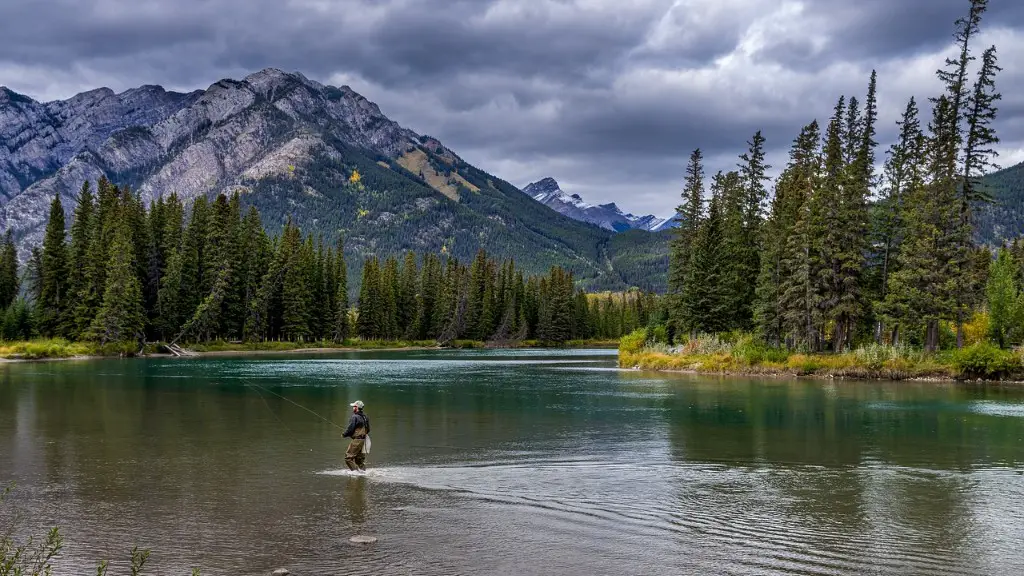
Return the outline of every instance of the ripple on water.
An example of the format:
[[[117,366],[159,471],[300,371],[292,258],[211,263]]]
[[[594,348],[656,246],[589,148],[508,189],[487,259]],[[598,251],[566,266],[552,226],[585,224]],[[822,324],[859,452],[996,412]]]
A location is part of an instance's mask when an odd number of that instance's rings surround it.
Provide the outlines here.
[[[365,481],[402,484],[428,491],[439,491],[485,503],[526,508],[531,517],[544,517],[587,538],[624,532],[651,542],[682,541],[727,552],[720,573],[801,574],[919,573],[924,574],[981,574],[953,550],[937,555],[933,546],[924,554],[892,534],[892,545],[879,547],[877,530],[866,524],[852,531],[840,521],[830,522],[815,516],[821,511],[803,510],[804,498],[787,496],[781,491],[802,483],[821,487],[847,478],[852,474],[872,475],[873,470],[830,469],[817,466],[790,466],[769,470],[660,460],[641,464],[588,457],[554,460],[525,456],[515,461],[498,460],[445,466],[402,466],[371,468],[365,475]],[[897,481],[892,470],[878,470],[876,482]],[[328,476],[352,476],[348,470],[326,470],[319,473]],[[861,503],[852,513],[861,519],[868,514]]]

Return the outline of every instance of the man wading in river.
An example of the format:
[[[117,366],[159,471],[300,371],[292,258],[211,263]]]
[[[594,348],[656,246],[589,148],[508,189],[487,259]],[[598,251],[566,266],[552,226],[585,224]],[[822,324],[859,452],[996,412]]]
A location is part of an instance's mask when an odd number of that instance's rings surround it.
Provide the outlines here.
[[[370,424],[369,419],[363,411],[364,402],[358,400],[350,404],[354,410],[343,436],[352,439],[346,452],[345,463],[350,470],[357,470],[365,471],[365,463],[364,444],[370,431]]]

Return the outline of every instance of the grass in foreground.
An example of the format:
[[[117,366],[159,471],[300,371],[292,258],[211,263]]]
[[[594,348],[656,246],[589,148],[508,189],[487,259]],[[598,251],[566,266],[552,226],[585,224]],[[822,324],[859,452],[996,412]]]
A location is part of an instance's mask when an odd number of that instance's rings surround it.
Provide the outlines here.
[[[1003,350],[987,342],[980,342],[962,349],[930,354],[908,347],[870,344],[844,354],[803,354],[766,346],[749,336],[742,336],[731,342],[713,335],[698,337],[677,348],[649,342],[646,331],[641,330],[625,337],[620,341],[619,362],[620,367],[667,371],[686,371],[721,374],[780,375],[898,380],[913,379],[980,379],[999,380],[1024,378],[1024,358],[1019,352]]]

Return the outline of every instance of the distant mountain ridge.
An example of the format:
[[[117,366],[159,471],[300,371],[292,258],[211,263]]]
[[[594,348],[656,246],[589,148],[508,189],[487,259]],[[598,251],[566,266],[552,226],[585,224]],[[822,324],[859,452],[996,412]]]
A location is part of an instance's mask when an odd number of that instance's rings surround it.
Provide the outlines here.
[[[637,216],[630,213],[625,213],[614,203],[595,205],[585,202],[579,194],[569,195],[562,190],[554,178],[548,177],[525,186],[522,191],[537,201],[564,215],[579,221],[590,223],[610,231],[619,232],[630,230],[656,231],[673,227],[673,221],[660,218],[653,215]]]
[[[226,79],[190,93],[169,92],[158,86],[145,86],[118,93],[102,88],[46,104],[0,87],[0,228],[13,230],[25,259],[29,247],[39,245],[52,197],[59,193],[70,217],[81,183],[105,176],[114,183],[128,185],[147,201],[175,192],[185,200],[238,191],[244,204],[258,207],[266,227],[275,233],[289,218],[307,232],[322,233],[328,242],[344,237],[351,278],[358,276],[364,258],[412,251],[450,254],[467,261],[482,247],[497,258],[515,258],[527,273],[540,273],[557,264],[572,270],[585,288],[622,289],[638,284],[624,279],[641,279],[645,289],[664,290],[664,271],[641,275],[627,268],[640,265],[641,255],[627,239],[612,242],[613,233],[570,219],[532,200],[511,184],[466,162],[438,140],[403,127],[386,117],[376,105],[347,87],[326,86],[301,75],[270,68],[238,80]]]

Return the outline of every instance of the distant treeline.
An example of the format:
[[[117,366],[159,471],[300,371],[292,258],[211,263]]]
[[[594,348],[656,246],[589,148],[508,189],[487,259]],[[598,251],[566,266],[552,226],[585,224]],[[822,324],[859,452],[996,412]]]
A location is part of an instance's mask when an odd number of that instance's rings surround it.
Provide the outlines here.
[[[401,263],[395,258],[365,260],[357,303],[350,303],[347,271],[342,244],[329,246],[288,222],[279,236],[268,235],[254,206],[243,212],[239,195],[197,198],[189,208],[174,194],[145,206],[138,194],[100,178],[95,191],[89,182],[83,183],[68,235],[60,196],[53,199],[43,245],[32,253],[25,274],[25,297],[20,299],[16,249],[9,235],[0,252],[0,301],[7,309],[3,331],[5,340],[44,336],[101,342],[192,342],[220,340],[342,341],[354,337],[370,340],[435,340],[444,344],[463,339],[504,342],[535,340],[557,343],[581,339],[616,338],[650,322],[659,302],[653,294],[634,293],[594,298],[575,288],[572,274],[554,266],[547,275],[526,277],[513,261],[497,262],[481,250],[469,266],[443,255],[408,253]]]

